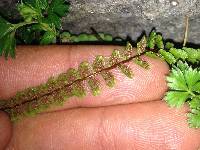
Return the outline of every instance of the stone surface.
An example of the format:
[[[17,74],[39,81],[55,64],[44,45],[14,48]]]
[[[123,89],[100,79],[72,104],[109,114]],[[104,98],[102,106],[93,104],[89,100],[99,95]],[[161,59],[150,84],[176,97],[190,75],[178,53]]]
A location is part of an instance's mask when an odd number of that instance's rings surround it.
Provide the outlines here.
[[[78,33],[83,32],[92,33],[90,27],[93,27],[96,31],[101,32],[109,33],[114,36],[119,36],[123,38],[129,36],[134,40],[138,38],[144,30],[147,34],[153,29],[151,28],[155,27],[157,31],[161,32],[165,38],[173,39],[178,42],[182,42],[184,36],[185,20],[185,15],[189,16],[189,42],[200,44],[200,0],[70,0],[71,6],[69,15],[63,18],[63,29],[71,31],[73,33]],[[14,9],[17,0],[1,0],[0,3],[1,13],[7,12],[11,17],[16,18],[17,16]]]

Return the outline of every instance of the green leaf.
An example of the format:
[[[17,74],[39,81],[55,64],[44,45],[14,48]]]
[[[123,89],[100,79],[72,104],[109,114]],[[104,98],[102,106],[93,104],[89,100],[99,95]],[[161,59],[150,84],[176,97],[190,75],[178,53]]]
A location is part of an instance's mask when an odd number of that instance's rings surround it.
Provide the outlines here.
[[[194,94],[192,90],[191,91],[191,87],[195,84],[197,80],[194,78],[197,78],[193,75],[197,75],[195,70],[191,70],[193,69],[191,68],[187,70],[182,70],[176,66],[173,66],[172,70],[168,77],[167,78],[167,83],[169,88],[169,92],[167,92],[166,97],[167,102],[172,106],[176,106],[178,107],[189,98],[194,96]],[[188,66],[185,62],[185,64],[182,63],[182,65]]]
[[[189,69],[189,65],[185,62],[184,64],[183,61],[179,60],[177,63],[177,68],[178,68],[183,72],[188,69]]]
[[[167,93],[164,99],[165,99],[170,106],[171,107],[175,107],[180,108],[182,106],[189,96],[189,93],[187,92],[174,91],[171,91],[167,92]]]
[[[163,39],[161,35],[158,34],[156,37],[155,42],[156,40],[156,44],[159,49],[164,49]]]
[[[190,126],[190,127],[195,128],[200,128],[200,110],[194,109],[193,110],[192,108],[191,113],[188,114],[189,120],[188,119]]]
[[[48,13],[54,13],[61,17],[66,16],[64,15],[68,12],[69,8],[69,5],[66,4],[65,0],[52,0],[50,5],[48,9]]]
[[[57,15],[53,13],[48,14],[48,17],[44,19],[46,20],[43,22],[45,22],[49,24],[54,24],[57,29],[60,29],[61,27],[61,18]]]
[[[14,29],[14,25],[13,25],[0,16],[0,39],[7,34],[13,31]]]
[[[88,35],[83,33],[81,34],[79,34],[78,37],[79,42],[82,42],[90,40],[88,39]]]
[[[89,34],[88,37],[88,41],[98,41],[97,37],[95,35],[91,34]]]
[[[182,61],[178,61],[177,66],[174,65],[171,72],[167,78],[169,90],[166,94],[165,99],[170,106],[173,107],[179,107],[183,105],[186,100],[189,104],[190,108],[190,112],[188,115],[189,119],[188,121],[191,127],[199,128],[200,126],[200,71],[196,68],[194,69],[185,62],[184,64]]]
[[[188,61],[189,61],[193,63],[200,63],[200,49],[196,49],[183,47],[183,50],[187,52],[188,56]]]
[[[150,35],[148,39],[148,46],[150,49],[154,49],[156,42],[156,37],[157,33],[153,30],[150,34]]]
[[[106,34],[103,39],[105,41],[112,41],[113,39],[114,38],[110,35]]]
[[[9,55],[14,58],[15,56],[15,49],[16,45],[15,34],[15,30],[16,30],[14,25],[5,20],[4,18],[0,17],[0,56],[5,55],[6,59]]]
[[[45,10],[48,6],[48,0],[23,0],[24,2],[25,3],[32,6],[33,7],[34,7],[40,10]]]
[[[166,50],[160,49],[159,52],[164,59],[170,64],[172,64],[176,63],[176,58],[169,52],[164,51]]]
[[[200,82],[200,72],[198,71],[196,70],[198,69],[192,69],[190,66],[189,69],[185,70],[184,74],[185,76],[186,83],[189,89],[192,90],[193,86],[197,83]]]
[[[35,0],[36,2],[36,7],[40,9],[45,10],[48,6],[48,0]]]
[[[165,49],[169,50],[170,49],[174,47],[174,44],[170,42],[167,42],[165,45]]]
[[[112,41],[113,39],[113,37],[111,35],[102,33],[98,33],[98,34],[101,38],[103,41]]]
[[[197,83],[192,86],[192,91],[194,91],[200,94],[200,81],[197,81],[199,82],[195,82]]]
[[[187,91],[188,89],[184,74],[180,69],[175,66],[174,67],[173,69],[172,69],[170,74],[167,78],[169,88],[175,90],[180,90]]]
[[[40,44],[45,45],[52,43],[56,40],[56,35],[52,32],[47,32],[49,31],[45,32],[41,39]]]
[[[6,58],[10,55],[13,59],[15,56],[15,51],[16,43],[15,36],[15,32],[12,32],[5,35],[5,36],[0,39],[0,56],[2,56],[4,54]]]
[[[64,32],[60,34],[60,39],[62,43],[70,42],[71,40],[71,33],[69,32]]]
[[[200,97],[194,97],[189,103],[190,109],[200,109]]]
[[[183,61],[187,59],[188,57],[188,55],[184,50],[180,49],[172,48],[168,51],[172,54],[173,54],[173,56],[177,59],[182,59]]]
[[[21,16],[24,18],[25,22],[30,22],[34,20],[36,20],[42,17],[42,15],[40,11],[41,10],[39,10],[31,5],[29,4],[21,3],[17,5],[17,8]]]
[[[145,55],[151,57],[152,58],[156,58],[154,59],[160,58],[157,53],[151,52],[153,51],[149,51],[145,53]]]

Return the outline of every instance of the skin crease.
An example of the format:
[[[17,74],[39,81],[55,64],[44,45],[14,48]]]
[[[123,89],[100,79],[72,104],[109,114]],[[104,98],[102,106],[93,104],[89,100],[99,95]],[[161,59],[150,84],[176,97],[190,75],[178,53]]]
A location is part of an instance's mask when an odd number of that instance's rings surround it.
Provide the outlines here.
[[[101,80],[102,91],[99,96],[93,97],[88,91],[88,95],[81,100],[76,98],[70,98],[63,107],[53,107],[46,112],[33,118],[25,118],[17,123],[11,125],[5,114],[0,113],[0,144],[0,149],[15,150],[21,150],[66,149],[93,149],[101,150],[110,149],[163,150],[197,150],[200,145],[200,129],[192,129],[188,127],[186,113],[188,110],[186,106],[179,110],[168,107],[162,99],[164,93],[167,89],[165,79],[165,75],[169,73],[167,65],[160,60],[143,57],[150,63],[151,70],[145,70],[132,63],[128,63],[132,69],[135,75],[133,79],[128,79],[116,69],[112,70],[116,78],[116,85],[113,89],[107,88]],[[61,73],[72,67],[76,68],[81,61],[86,60],[93,61],[95,55],[100,54],[108,56],[114,48],[121,48],[123,47],[103,46],[25,46],[17,46],[17,55],[15,60],[10,59],[6,61],[0,57],[0,99],[5,99],[13,95],[18,91],[30,86],[34,86],[47,81],[48,77]]]

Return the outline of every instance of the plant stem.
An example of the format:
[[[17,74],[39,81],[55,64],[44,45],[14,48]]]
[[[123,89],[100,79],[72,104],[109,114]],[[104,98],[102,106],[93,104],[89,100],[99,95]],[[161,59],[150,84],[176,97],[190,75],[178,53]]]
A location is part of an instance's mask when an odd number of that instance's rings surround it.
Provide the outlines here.
[[[15,30],[19,28],[24,26],[33,24],[38,23],[37,21],[33,21],[31,22],[21,22],[17,24],[14,24],[14,28]]]

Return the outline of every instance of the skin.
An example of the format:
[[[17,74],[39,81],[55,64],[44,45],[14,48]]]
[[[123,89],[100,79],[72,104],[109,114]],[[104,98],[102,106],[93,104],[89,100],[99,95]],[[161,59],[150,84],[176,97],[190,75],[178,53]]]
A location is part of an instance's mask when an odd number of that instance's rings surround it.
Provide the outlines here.
[[[67,149],[108,150],[106,149],[149,150],[167,150],[171,149],[182,150],[197,150],[200,146],[200,129],[192,129],[188,127],[186,114],[188,111],[187,105],[180,109],[169,108],[162,99],[167,88],[165,77],[170,71],[166,63],[158,59],[142,57],[150,63],[151,70],[145,70],[132,63],[128,63],[134,72],[134,79],[129,79],[123,75],[117,69],[111,70],[116,78],[116,86],[112,89],[106,87],[103,80],[99,77],[101,84],[101,94],[95,97],[90,94],[89,89],[87,96],[81,100],[77,98],[71,98],[61,107],[52,107],[45,112],[32,118],[28,117],[12,125],[6,113],[0,112],[0,149],[19,150]],[[5,99],[14,95],[18,90],[22,90],[30,86],[35,86],[46,81],[50,76],[58,74],[65,71],[71,67],[77,68],[78,64],[84,60],[94,61],[94,56],[100,54],[109,56],[114,48],[120,49],[123,47],[103,46],[23,46],[18,46],[16,59],[3,60],[5,59],[0,57],[0,99]]]

